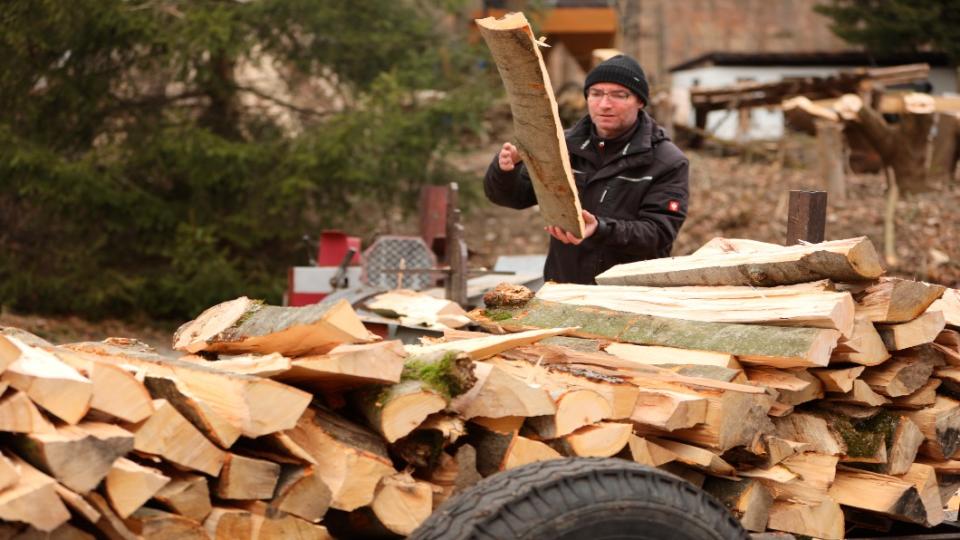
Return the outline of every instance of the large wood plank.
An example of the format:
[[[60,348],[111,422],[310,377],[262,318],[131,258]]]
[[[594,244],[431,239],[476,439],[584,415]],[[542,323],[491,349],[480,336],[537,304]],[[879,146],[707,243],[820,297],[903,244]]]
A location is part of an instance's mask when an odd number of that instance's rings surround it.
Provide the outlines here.
[[[582,239],[584,226],[578,194],[573,177],[566,143],[548,72],[529,23],[522,13],[511,13],[500,19],[490,17],[476,21],[481,33],[489,48],[503,80],[511,106],[518,149],[532,180],[541,214],[548,225],[554,225]]]
[[[744,362],[781,367],[823,367],[829,363],[830,355],[840,336],[837,330],[687,321],[649,315],[640,315],[590,306],[575,306],[534,299],[520,306],[488,306],[488,310],[474,310],[470,315],[480,324],[488,328],[517,331],[539,328],[552,329],[566,327],[579,327],[570,334],[578,337],[601,338],[642,345],[655,345],[720,352],[736,355]]]
[[[547,283],[535,294],[538,299],[573,305],[595,306],[626,312],[695,321],[762,324],[777,326],[800,326],[835,329],[849,337],[853,329],[855,311],[853,298],[848,292],[808,291],[786,287],[769,289],[776,294],[768,294],[768,290],[749,287],[719,287],[720,291],[711,295],[708,287],[649,287],[563,284]]]
[[[597,284],[612,285],[683,286],[692,285],[738,285],[771,286],[798,283],[828,278],[837,281],[858,281],[874,279],[884,274],[880,259],[871,241],[864,236],[850,239],[784,247],[777,251],[744,254],[735,252],[694,254],[688,256],[658,259],[618,265],[597,276]]]

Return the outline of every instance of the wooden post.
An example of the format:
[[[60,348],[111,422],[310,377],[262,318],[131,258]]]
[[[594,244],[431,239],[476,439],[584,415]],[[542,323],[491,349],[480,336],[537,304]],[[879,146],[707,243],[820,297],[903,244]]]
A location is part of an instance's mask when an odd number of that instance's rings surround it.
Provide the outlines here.
[[[823,191],[812,191],[790,190],[786,245],[793,245],[802,242],[817,243],[824,241],[827,193]]]
[[[456,182],[451,182],[448,193],[447,204],[447,226],[446,237],[447,241],[446,252],[447,261],[449,268],[445,286],[446,290],[446,298],[462,306],[466,306],[467,300],[467,261],[468,255],[466,243],[463,239],[464,230],[460,220],[460,211],[458,207],[458,186]]]
[[[420,234],[430,249],[436,252],[443,247],[442,243],[437,242],[438,239],[445,239],[446,233],[448,187],[444,186],[429,185],[421,187],[420,198]],[[435,245],[439,243],[440,247]]]
[[[820,172],[825,178],[834,204],[846,202],[845,161],[844,137],[843,133],[844,127],[842,123],[825,119],[815,118],[814,120],[818,150],[820,157]]]

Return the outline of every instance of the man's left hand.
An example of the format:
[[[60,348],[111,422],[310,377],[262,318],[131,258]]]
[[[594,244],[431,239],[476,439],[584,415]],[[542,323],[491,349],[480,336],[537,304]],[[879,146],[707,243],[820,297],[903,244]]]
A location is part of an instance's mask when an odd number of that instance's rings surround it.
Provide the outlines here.
[[[592,214],[586,210],[582,210],[582,214],[584,222],[584,231],[583,238],[577,238],[572,234],[556,226],[548,226],[544,228],[551,236],[566,244],[578,245],[595,233],[598,225],[597,218]]]

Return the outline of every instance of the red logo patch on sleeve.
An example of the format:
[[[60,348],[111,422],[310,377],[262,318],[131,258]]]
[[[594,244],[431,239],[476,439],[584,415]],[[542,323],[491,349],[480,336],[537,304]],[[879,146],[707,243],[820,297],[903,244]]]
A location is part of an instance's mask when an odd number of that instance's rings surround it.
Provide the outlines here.
[[[672,212],[678,212],[680,208],[680,204],[679,201],[675,200],[670,200],[667,205],[669,210]]]

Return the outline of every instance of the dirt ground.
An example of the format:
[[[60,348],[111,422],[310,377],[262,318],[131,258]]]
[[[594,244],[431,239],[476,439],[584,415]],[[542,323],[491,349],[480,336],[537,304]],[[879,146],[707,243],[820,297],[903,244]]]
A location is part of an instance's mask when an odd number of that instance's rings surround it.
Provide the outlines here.
[[[718,236],[782,243],[785,239],[788,195],[791,189],[827,189],[817,173],[817,159],[810,140],[799,137],[788,141],[762,159],[737,156],[721,157],[707,153],[687,152],[691,164],[689,216],[674,246],[673,255],[687,255],[712,238]],[[960,181],[933,192],[901,199],[896,209],[897,261],[888,266],[888,274],[960,287]],[[473,266],[492,266],[498,255],[546,253],[548,237],[535,208],[520,211],[494,206],[483,199],[480,177],[500,144],[491,140],[481,150],[460,157],[458,165],[463,174],[464,223]],[[88,322],[75,317],[47,318],[22,314],[0,313],[0,326],[18,326],[56,343],[117,337],[134,337],[167,352],[178,322],[124,321]],[[827,240],[867,235],[881,251],[883,247],[883,213],[885,201],[885,178],[881,175],[849,175],[847,202],[828,198]],[[355,233],[369,238],[377,234],[417,234],[418,220],[413,212],[405,219],[400,211],[383,213],[378,220],[365,222]]]

